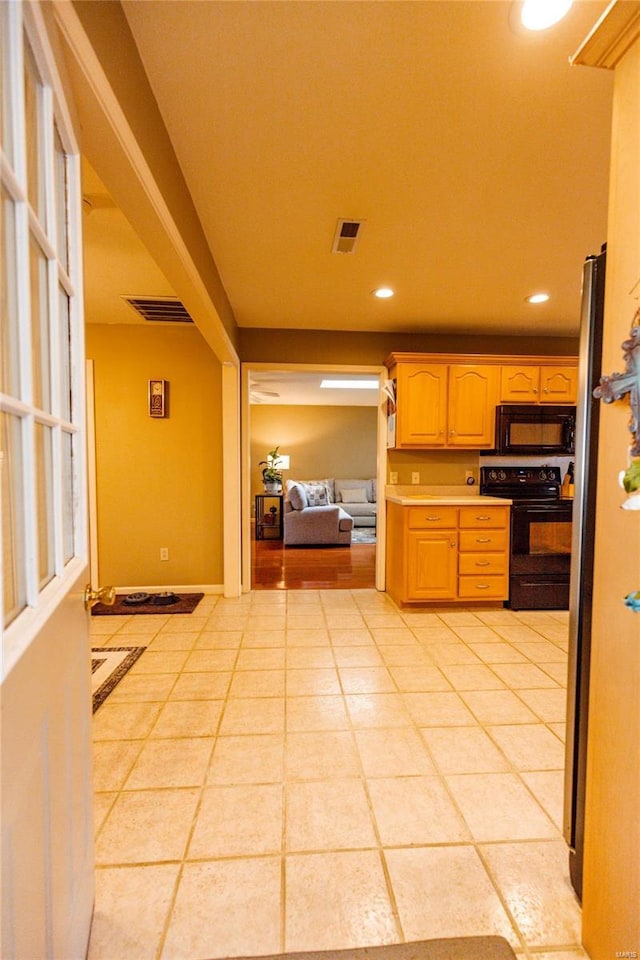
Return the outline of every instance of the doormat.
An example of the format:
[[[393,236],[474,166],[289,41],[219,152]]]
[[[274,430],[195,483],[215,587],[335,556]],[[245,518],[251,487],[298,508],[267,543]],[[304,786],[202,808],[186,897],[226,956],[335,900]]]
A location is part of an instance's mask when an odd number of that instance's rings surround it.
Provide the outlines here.
[[[516,960],[516,956],[506,939],[498,936],[480,936],[429,940],[395,945],[337,950],[302,952],[272,955],[256,958],[238,958],[238,960]]]
[[[91,655],[93,708],[93,714],[95,712],[145,650],[144,646],[139,647],[98,648],[92,648]]]
[[[100,603],[95,604],[92,608],[92,615],[97,616],[113,615],[128,616],[134,614],[191,614],[203,597],[204,593],[165,594],[167,593],[147,594],[137,593],[139,594],[117,594],[115,603],[111,606]],[[135,602],[126,603],[127,598],[135,598]],[[146,596],[149,600],[141,600]]]

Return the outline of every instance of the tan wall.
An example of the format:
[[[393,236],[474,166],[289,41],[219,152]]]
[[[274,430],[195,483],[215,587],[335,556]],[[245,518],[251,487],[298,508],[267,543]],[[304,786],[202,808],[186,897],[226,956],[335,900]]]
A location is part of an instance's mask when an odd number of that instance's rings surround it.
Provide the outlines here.
[[[382,364],[391,352],[446,352],[484,355],[491,354],[520,355],[559,355],[576,356],[578,351],[578,338],[491,336],[473,336],[421,334],[333,332],[305,330],[262,330],[242,327],[239,331],[241,361],[287,363],[285,362],[367,364]]]
[[[412,472],[419,472],[421,484],[435,484],[452,485],[465,483],[465,471],[472,470],[478,484],[479,480],[479,453],[475,451],[424,451],[388,450],[388,476],[393,471],[398,473],[398,484],[407,485],[412,483]]]
[[[103,583],[127,586],[221,584],[223,580],[222,536],[221,393],[221,367],[196,328],[151,328],[132,326],[89,325],[87,329],[87,356],[95,362],[97,485],[100,578]],[[147,412],[148,379],[169,380],[169,418],[152,420]],[[169,561],[159,561],[160,546],[169,548]]]
[[[369,407],[252,405],[250,433],[251,445],[251,488],[253,493],[262,491],[261,468],[258,464],[270,450],[279,444],[281,453],[290,455],[291,467],[284,478],[309,479],[329,477],[348,478],[368,478],[376,476],[377,407]]]
[[[618,483],[618,471],[626,467],[631,436],[628,429],[630,411],[627,400],[601,406],[598,485],[588,746],[583,907],[583,943],[592,960],[638,954],[640,940],[640,615],[623,605],[623,596],[640,588],[640,513],[620,509],[625,496]],[[610,204],[603,354],[603,371],[607,374],[624,369],[620,344],[627,339],[638,304],[640,275],[640,39],[616,67],[614,99]]]

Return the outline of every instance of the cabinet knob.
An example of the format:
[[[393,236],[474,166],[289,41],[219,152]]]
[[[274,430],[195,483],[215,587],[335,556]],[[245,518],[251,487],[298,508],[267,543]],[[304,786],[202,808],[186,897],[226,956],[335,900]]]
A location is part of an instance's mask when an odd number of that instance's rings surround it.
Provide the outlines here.
[[[532,392],[535,394],[539,393],[538,392],[538,389],[534,387]]]
[[[550,393],[549,392],[549,389],[545,387],[543,392],[546,394]]]
[[[452,429],[450,431],[450,436],[454,436],[456,435],[456,431]]]

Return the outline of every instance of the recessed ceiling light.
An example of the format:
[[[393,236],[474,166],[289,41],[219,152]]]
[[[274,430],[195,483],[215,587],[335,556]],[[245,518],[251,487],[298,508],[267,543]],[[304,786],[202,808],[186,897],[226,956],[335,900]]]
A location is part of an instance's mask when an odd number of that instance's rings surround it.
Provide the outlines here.
[[[533,304],[537,304],[547,302],[550,298],[548,294],[540,292],[540,293],[533,294],[525,298],[526,302]]]
[[[521,11],[521,20],[524,27],[534,31],[545,29],[560,21],[568,12],[572,4],[572,0],[524,0]]]
[[[394,296],[394,290],[388,287],[380,287],[373,291],[374,296],[379,299],[386,299],[390,298]]]
[[[347,389],[377,389],[379,385],[378,380],[342,380],[322,379],[320,386],[322,388]]]

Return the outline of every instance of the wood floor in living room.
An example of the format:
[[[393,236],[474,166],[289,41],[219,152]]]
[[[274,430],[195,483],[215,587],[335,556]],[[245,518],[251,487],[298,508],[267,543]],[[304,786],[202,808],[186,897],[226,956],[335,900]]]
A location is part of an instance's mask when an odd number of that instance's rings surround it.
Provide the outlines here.
[[[373,588],[375,584],[375,543],[354,544],[347,546],[284,547],[282,540],[252,540],[252,589],[264,589],[350,589]]]

